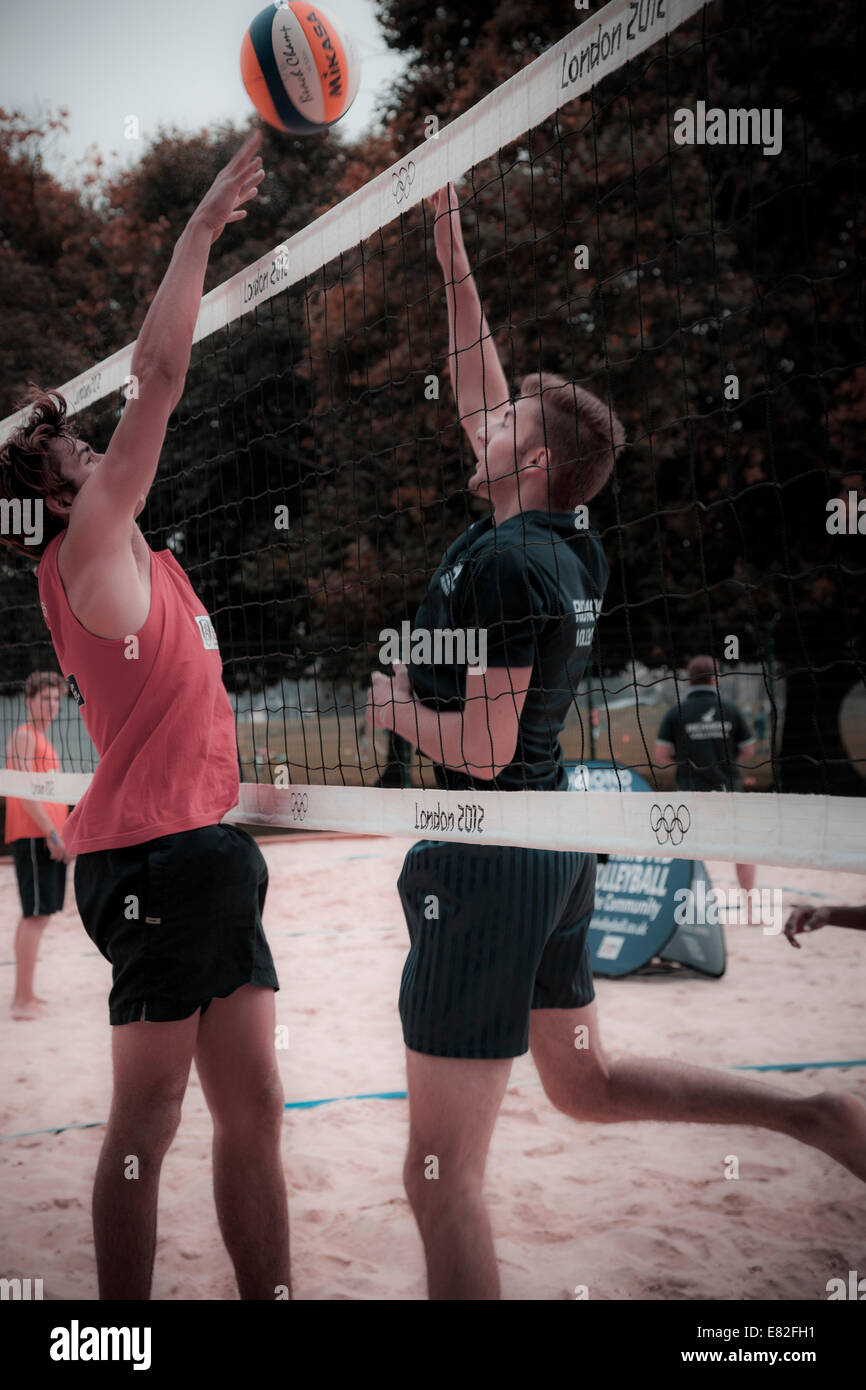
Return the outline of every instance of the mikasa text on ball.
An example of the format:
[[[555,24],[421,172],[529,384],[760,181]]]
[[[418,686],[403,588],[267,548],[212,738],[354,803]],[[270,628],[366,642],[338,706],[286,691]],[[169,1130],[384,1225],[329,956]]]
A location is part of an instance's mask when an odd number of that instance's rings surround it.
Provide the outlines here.
[[[349,109],[357,93],[360,76],[360,63],[354,42],[348,32],[317,4],[293,0],[289,3],[269,6],[256,15],[244,37],[241,53],[242,78],[248,94],[264,120],[284,133],[305,134],[321,132],[339,120]]]

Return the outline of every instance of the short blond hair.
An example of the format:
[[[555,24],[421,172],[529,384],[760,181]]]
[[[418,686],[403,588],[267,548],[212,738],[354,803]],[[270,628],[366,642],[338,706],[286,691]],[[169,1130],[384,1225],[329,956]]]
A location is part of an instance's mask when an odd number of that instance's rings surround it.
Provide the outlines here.
[[[520,383],[521,397],[535,399],[539,427],[551,464],[549,486],[551,511],[569,511],[595,497],[611,477],[617,452],[625,445],[625,430],[613,410],[596,396],[573,382],[553,373],[544,372],[527,375]]]

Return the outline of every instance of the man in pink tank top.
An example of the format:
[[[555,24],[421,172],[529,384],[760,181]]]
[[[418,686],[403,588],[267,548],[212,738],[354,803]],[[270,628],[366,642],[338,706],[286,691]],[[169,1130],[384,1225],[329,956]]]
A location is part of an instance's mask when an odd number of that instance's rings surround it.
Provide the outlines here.
[[[69,856],[62,834],[68,813],[64,804],[10,796],[6,798],[5,839],[12,847],[22,911],[16,932],[15,945],[16,977],[10,1016],[18,1021],[39,1018],[44,1002],[35,994],[34,975],[42,934],[52,915],[63,910],[66,884],[66,866]],[[32,671],[25,682],[26,719],[10,734],[6,748],[6,766],[13,770],[38,774],[60,770],[61,762],[46,733],[60,711],[61,699],[67,694],[65,683],[54,671]]]
[[[147,1299],[151,1290],[160,1168],[175,1133],[193,1059],[214,1121],[214,1187],[220,1225],[244,1300],[287,1297],[290,1289],[287,1196],[280,1156],[283,1094],[274,1051],[276,974],[260,920],[268,881],[266,863],[251,836],[221,820],[238,802],[238,767],[233,713],[224,687],[216,629],[172,553],[151,551],[136,523],[155,476],[169,416],[182,396],[210,248],[227,223],[241,219],[264,176],[255,133],[221,172],[184,229],[137,341],[130,370],[135,385],[104,456],[75,436],[65,420],[66,402],[55,393],[31,391],[31,417],[0,449],[0,492],[45,506],[42,548],[3,537],[28,555],[39,554],[38,582],[42,609],[67,684],[100,756],[91,784],[66,823],[64,839],[76,862],[75,897],[86,930],[113,967],[110,1013],[115,1091],[95,1181],[93,1215],[101,1299]],[[138,1180],[128,1181],[129,1154],[138,1162]]]

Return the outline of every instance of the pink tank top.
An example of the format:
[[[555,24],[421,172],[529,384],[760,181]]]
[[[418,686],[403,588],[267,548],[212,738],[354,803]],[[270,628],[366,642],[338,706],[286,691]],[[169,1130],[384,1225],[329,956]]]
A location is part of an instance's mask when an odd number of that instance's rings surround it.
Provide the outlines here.
[[[133,845],[158,837],[217,823],[237,804],[239,784],[234,717],[222,679],[222,663],[212,623],[179,563],[170,551],[151,552],[151,606],[145,624],[133,638],[107,639],[88,633],[71,611],[56,562],[64,532],[48,544],[38,566],[37,576],[43,615],[50,630],[57,658],[100,758],[90,786],[65,823],[63,840],[72,855]]]
[[[10,843],[21,838],[45,838],[45,833],[31,815],[28,808],[34,803],[28,800],[11,797],[6,797],[6,841]],[[61,761],[49,740],[25,721],[21,727],[28,727],[35,738],[35,750],[25,770],[35,772],[57,771],[61,770]],[[68,807],[59,803],[45,802],[41,806],[58,830],[62,830],[68,817]]]

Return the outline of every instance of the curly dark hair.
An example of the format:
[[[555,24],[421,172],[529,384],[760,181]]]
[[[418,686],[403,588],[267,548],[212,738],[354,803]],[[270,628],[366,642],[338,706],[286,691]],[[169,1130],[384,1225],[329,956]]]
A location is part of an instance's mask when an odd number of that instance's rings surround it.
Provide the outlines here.
[[[43,524],[42,541],[37,544],[27,544],[20,535],[0,533],[0,540],[30,558],[41,555],[52,539],[66,528],[66,520],[52,512],[44,504],[47,498],[62,498],[71,488],[49,455],[47,445],[61,439],[73,440],[78,437],[67,421],[67,401],[56,391],[46,391],[34,383],[30,383],[27,395],[16,409],[30,409],[29,417],[0,445],[0,500],[42,502]]]

